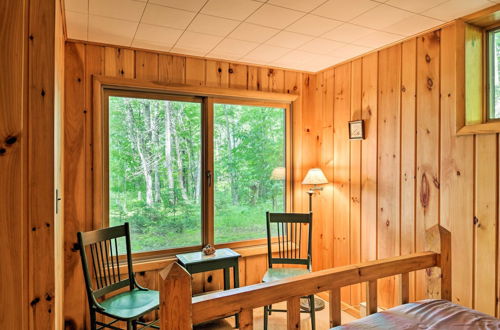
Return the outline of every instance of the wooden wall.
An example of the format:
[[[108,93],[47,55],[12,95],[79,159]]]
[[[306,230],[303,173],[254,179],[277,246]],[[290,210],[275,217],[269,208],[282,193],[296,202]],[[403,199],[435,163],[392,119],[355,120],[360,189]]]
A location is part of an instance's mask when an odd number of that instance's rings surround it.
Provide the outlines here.
[[[293,156],[296,193],[294,197],[295,210],[307,211],[307,194],[303,191],[300,183],[306,170],[315,164],[316,152],[313,147],[316,137],[312,129],[315,125],[306,110],[302,111],[302,104],[315,95],[314,91],[302,98],[302,90],[310,91],[309,86],[316,83],[315,76],[297,72],[180,56],[107,46],[71,42],[67,42],[65,50],[65,90],[66,94],[64,127],[65,151],[64,159],[65,203],[65,245],[64,249],[65,267],[65,291],[64,312],[66,326],[70,329],[88,329],[88,319],[82,309],[88,309],[84,288],[84,282],[78,252],[75,248],[77,231],[91,230],[99,225],[93,223],[92,179],[92,75],[102,75],[174,83],[289,93],[301,95],[293,108],[293,133],[294,145]],[[243,249],[244,258],[240,263],[241,285],[259,283],[266,268],[266,257],[263,250],[256,254]],[[220,271],[195,277],[194,289],[199,291],[222,287]],[[158,268],[138,267],[139,281],[150,288],[157,288]],[[315,242],[317,251],[321,248],[322,241]],[[322,226],[317,226],[318,235]],[[320,260],[319,253],[314,260]],[[331,253],[331,249],[323,253]]]
[[[0,326],[6,329],[61,329],[62,323],[62,287],[57,284],[62,278],[62,254],[57,255],[57,244],[62,242],[61,218],[55,215],[54,193],[58,179],[58,155],[61,151],[55,137],[59,129],[55,123],[62,113],[63,99],[62,79],[64,67],[62,46],[64,41],[62,27],[60,2],[56,1],[33,0],[29,1],[5,0],[0,3],[1,27],[0,65],[2,73],[0,80],[0,196],[0,263],[0,304],[2,311]]]
[[[498,303],[499,275],[498,195],[500,187],[498,175],[499,134],[455,136],[455,108],[463,99],[463,91],[456,84],[456,75],[463,75],[463,65],[456,62],[455,24],[439,29],[318,73],[315,84],[306,93],[315,93],[315,104],[302,107],[308,110],[315,109],[315,114],[302,114],[302,121],[307,116],[316,123],[316,164],[322,167],[331,182],[316,200],[315,216],[323,225],[321,236],[325,243],[325,249],[333,249],[329,259],[314,264],[322,268],[425,250],[425,230],[438,223],[452,232],[453,301],[492,315],[500,316]],[[390,277],[379,284],[382,306],[395,305],[396,280]],[[347,121],[365,119],[366,138],[362,141],[348,141]],[[426,297],[425,273],[421,272],[411,279],[411,295],[413,299]],[[363,293],[358,286],[342,291],[344,301],[357,306],[363,299]]]

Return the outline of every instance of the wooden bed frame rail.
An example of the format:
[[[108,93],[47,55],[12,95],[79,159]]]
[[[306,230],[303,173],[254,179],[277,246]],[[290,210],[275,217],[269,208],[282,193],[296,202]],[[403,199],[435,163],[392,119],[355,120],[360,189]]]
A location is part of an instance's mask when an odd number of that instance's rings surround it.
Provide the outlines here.
[[[191,276],[185,269],[176,263],[170,265],[160,272],[160,323],[162,329],[192,329],[192,325],[235,314],[240,312],[240,329],[253,329],[253,309],[283,301],[287,301],[287,329],[300,329],[300,297],[325,291],[329,291],[329,304],[330,326],[341,325],[341,300],[340,289],[345,286],[361,283],[366,283],[367,314],[371,314],[377,312],[377,280],[389,276],[400,275],[399,299],[401,304],[409,302],[409,272],[427,269],[427,294],[429,298],[439,298],[451,300],[451,276],[450,233],[440,226],[436,226],[427,231],[426,236],[427,248],[432,251],[371,261],[314,272],[309,274],[269,283],[263,283],[205,295],[192,298],[191,283]]]

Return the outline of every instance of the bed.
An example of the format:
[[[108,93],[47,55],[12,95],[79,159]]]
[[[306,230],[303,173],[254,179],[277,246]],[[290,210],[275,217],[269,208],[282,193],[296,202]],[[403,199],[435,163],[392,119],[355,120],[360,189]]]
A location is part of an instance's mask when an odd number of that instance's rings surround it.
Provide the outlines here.
[[[337,330],[366,329],[500,329],[500,320],[480,312],[443,300],[428,299],[416,302],[404,304],[381,312],[370,315],[345,325],[332,328]]]

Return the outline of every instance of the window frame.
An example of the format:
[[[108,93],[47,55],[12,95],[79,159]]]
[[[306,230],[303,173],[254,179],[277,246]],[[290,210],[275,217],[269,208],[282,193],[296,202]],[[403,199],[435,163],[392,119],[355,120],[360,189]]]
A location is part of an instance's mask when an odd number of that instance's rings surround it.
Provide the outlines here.
[[[485,107],[485,114],[484,114],[486,122],[490,122],[499,121],[500,117],[498,118],[491,118],[491,107],[495,105],[493,89],[494,89],[494,74],[491,73],[494,67],[494,48],[492,48],[492,44],[494,43],[494,39],[493,35],[496,33],[500,33],[500,22],[485,28],[485,38],[484,36],[485,44],[485,62],[486,66],[485,71],[486,88]]]
[[[196,86],[180,85],[166,85],[153,82],[130,79],[100,76],[93,76],[93,170],[94,174],[93,183],[94,187],[93,228],[97,229],[109,226],[109,141],[108,108],[109,96],[114,96],[165,99],[193,102],[201,102],[202,112],[201,134],[202,138],[202,165],[201,240],[201,245],[152,251],[138,252],[134,253],[134,259],[147,261],[172,256],[179,253],[199,250],[207,244],[214,244],[214,184],[209,185],[206,175],[209,170],[213,177],[213,103],[219,103],[262,106],[283,108],[285,112],[285,149],[286,169],[285,192],[285,207],[287,212],[292,211],[292,187],[293,183],[292,154],[292,117],[293,103],[299,95]],[[267,243],[266,238],[256,239],[217,244],[217,248],[229,247],[236,248],[260,245]]]

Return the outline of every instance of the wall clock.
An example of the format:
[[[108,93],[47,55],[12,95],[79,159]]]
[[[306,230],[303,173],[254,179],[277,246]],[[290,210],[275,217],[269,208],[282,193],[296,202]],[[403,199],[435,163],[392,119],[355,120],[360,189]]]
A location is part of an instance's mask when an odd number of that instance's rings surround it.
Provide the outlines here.
[[[354,140],[360,140],[364,139],[364,124],[363,120],[358,120],[356,121],[350,121],[349,124],[349,139]]]

